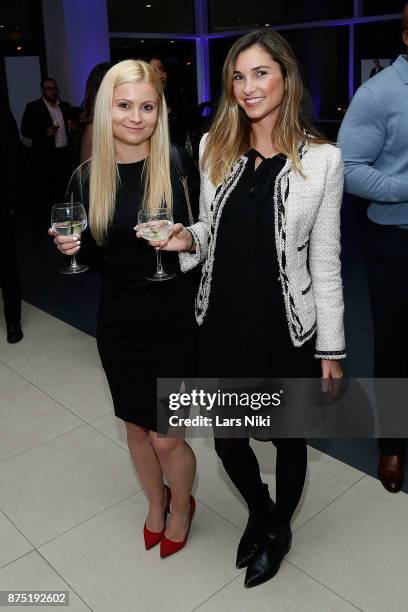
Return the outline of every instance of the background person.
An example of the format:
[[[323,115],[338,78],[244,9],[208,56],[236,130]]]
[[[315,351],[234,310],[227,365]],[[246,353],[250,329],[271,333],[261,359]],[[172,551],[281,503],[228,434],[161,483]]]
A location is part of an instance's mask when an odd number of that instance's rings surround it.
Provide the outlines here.
[[[384,68],[380,63],[378,59],[374,59],[373,62],[373,66],[370,72],[370,73],[369,77],[371,78],[376,75],[383,70],[384,70]]]
[[[408,116],[408,55],[400,55],[393,64],[358,89],[345,116],[339,133],[338,144],[342,151],[345,164],[345,185],[348,192],[369,200],[368,216],[369,220],[367,247],[368,280],[374,331],[374,374],[376,378],[408,378],[408,332],[406,321],[408,306],[408,285],[405,272],[408,266]],[[379,439],[380,455],[378,475],[386,490],[395,493],[401,490],[404,477],[404,458],[407,440],[403,438],[383,438]],[[379,413],[383,413],[388,423],[394,422],[396,432],[401,432],[398,426],[400,410],[406,410],[406,399],[392,400],[377,386],[377,402]],[[403,41],[408,49],[408,5],[406,3],[402,17]]]
[[[19,274],[16,255],[15,232],[15,215],[20,203],[22,180],[22,160],[20,140],[17,125],[11,112],[6,106],[0,106],[0,203],[0,222],[3,234],[0,247],[0,277],[4,306],[4,313],[7,330],[7,342],[12,343],[18,343],[23,337],[21,326],[21,294]]]
[[[43,225],[45,218],[49,219],[51,204],[64,201],[65,191],[73,166],[70,142],[70,104],[59,99],[59,91],[57,83],[53,78],[47,77],[41,81],[42,98],[28,103],[23,114],[21,129],[22,135],[31,141],[32,176],[34,184],[36,203],[34,212],[37,223]]]
[[[108,62],[104,62],[96,65],[91,71],[88,77],[86,84],[84,101],[81,106],[80,121],[81,134],[80,135],[80,163],[90,159],[92,152],[92,130],[95,101],[100,85],[107,71],[111,68],[112,64]]]
[[[169,75],[169,68],[166,67],[163,60],[153,55],[148,60],[149,64],[156,70],[164,89],[168,111],[170,138],[171,142],[187,149],[192,154],[191,147],[189,141],[189,128],[192,116],[192,110],[185,97],[178,82],[177,76],[174,72]]]

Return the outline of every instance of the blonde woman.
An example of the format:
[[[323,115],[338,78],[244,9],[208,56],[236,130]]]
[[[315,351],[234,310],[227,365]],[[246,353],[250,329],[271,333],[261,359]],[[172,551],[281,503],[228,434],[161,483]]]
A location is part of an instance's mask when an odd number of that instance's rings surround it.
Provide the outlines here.
[[[285,40],[276,32],[266,30],[247,34],[235,42],[228,54],[223,68],[223,95],[212,127],[201,143],[201,202],[200,221],[187,229],[177,226],[176,235],[164,248],[196,249],[196,254],[181,254],[185,271],[205,259],[196,305],[196,318],[201,327],[199,338],[199,375],[210,377],[308,377],[341,378],[340,359],[345,358],[342,285],[340,271],[340,210],[343,186],[343,170],[340,152],[305,124],[300,113],[302,82],[294,55]],[[267,486],[262,483],[258,461],[247,438],[215,439],[215,447],[230,478],[248,505],[249,519],[238,548],[236,564],[240,568],[247,566],[245,585],[250,588],[275,576],[291,544],[290,522],[301,498],[306,474],[307,452],[305,439],[287,438],[271,439],[277,450],[276,477],[276,505],[270,498]]]
[[[110,388],[116,415],[125,422],[129,449],[149,502],[149,510],[144,529],[145,544],[147,549],[160,542],[160,555],[165,557],[181,549],[185,544],[195,505],[191,492],[195,475],[196,461],[190,446],[182,439],[159,437],[157,433],[156,377],[184,377],[193,375],[195,326],[194,315],[194,296],[196,288],[192,274],[181,274],[177,252],[163,254],[165,270],[175,273],[175,279],[153,284],[145,275],[155,269],[155,251],[143,240],[137,240],[133,229],[137,222],[139,208],[170,207],[175,220],[187,225],[189,217],[183,185],[171,163],[166,106],[161,83],[154,69],[142,61],[128,60],[111,67],[102,81],[96,99],[93,127],[92,159],[78,168],[69,184],[75,200],[83,202],[89,209],[90,232],[105,260],[102,292],[98,312],[97,345]],[[54,240],[59,250],[66,255],[77,254],[81,241],[73,236],[55,236]],[[186,153],[180,150],[185,168],[189,168],[188,185],[195,186],[194,166]],[[171,511],[166,523],[171,497]],[[163,475],[169,485],[164,487]],[[191,193],[191,205],[196,197]]]

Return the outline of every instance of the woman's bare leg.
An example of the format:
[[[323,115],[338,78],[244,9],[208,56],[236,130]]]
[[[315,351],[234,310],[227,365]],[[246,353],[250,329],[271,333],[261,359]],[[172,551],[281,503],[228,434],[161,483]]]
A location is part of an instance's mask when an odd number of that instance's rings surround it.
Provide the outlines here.
[[[149,431],[149,434],[155,451],[172,492],[171,511],[167,523],[165,535],[168,538],[175,541],[183,541],[188,527],[190,506],[190,496],[196,472],[196,458],[190,446],[186,443],[184,439],[160,437],[154,432]]]
[[[127,434],[128,447],[141,483],[146,493],[149,503],[149,512],[146,521],[146,525],[148,529],[154,532],[160,532],[164,527],[164,512],[167,502],[163,481],[163,474],[161,466],[152,444],[148,430],[131,423],[125,422]]]

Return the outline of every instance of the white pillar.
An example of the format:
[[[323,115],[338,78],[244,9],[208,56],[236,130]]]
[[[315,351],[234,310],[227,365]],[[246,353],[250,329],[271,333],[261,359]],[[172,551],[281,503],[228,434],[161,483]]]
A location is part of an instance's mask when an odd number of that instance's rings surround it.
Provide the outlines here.
[[[42,4],[48,75],[56,79],[61,90],[61,99],[68,101],[73,105],[78,106],[83,99],[86,80],[91,69],[100,62],[110,61],[109,32],[106,0],[42,0]]]

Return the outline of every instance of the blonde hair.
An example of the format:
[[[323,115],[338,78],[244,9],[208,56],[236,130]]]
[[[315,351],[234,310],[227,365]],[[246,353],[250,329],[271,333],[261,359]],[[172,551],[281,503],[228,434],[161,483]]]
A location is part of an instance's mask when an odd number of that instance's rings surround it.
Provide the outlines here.
[[[280,66],[282,74],[286,81],[286,88],[272,136],[273,143],[278,152],[286,155],[293,163],[296,170],[303,175],[298,149],[299,142],[313,137],[313,142],[320,144],[327,142],[318,132],[301,117],[300,109],[303,92],[302,80],[296,59],[287,41],[275,31],[263,30],[249,33],[238,39],[231,48],[224,63],[222,76],[223,80],[223,91],[219,107],[208,136],[202,162],[202,166],[208,170],[214,185],[223,183],[232,166],[242,154],[250,148],[251,125],[244,111],[238,104],[233,93],[233,74],[238,56],[242,51],[254,46],[258,46],[265,50]]]
[[[158,121],[149,143],[149,151],[143,170],[145,178],[145,186],[143,206],[149,210],[161,206],[172,207],[172,191],[170,173],[170,147],[168,127],[167,108],[161,83],[155,70],[146,62],[138,60],[125,60],[113,66],[106,74],[102,81],[96,98],[93,124],[92,155],[90,164],[89,201],[89,222],[91,233],[99,246],[105,242],[108,229],[113,218],[119,179],[112,129],[112,109],[114,89],[118,86],[127,83],[147,83],[153,86],[158,96]]]

